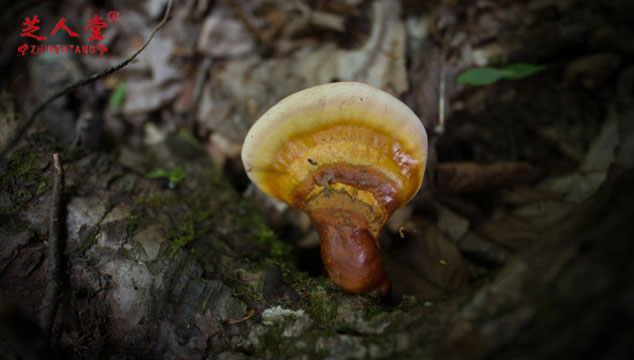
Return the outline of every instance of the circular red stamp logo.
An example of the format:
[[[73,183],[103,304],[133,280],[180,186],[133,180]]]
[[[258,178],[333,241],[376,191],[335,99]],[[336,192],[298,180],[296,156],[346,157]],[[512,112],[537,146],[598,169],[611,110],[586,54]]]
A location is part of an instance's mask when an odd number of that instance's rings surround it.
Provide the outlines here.
[[[119,12],[117,11],[110,11],[107,16],[110,23],[115,23],[119,21]]]

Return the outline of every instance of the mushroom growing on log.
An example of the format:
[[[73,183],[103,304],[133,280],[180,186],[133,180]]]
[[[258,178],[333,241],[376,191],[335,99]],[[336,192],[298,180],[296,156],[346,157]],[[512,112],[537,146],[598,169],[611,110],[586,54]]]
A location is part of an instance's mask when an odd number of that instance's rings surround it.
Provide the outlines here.
[[[271,196],[303,210],[308,214],[321,239],[321,253],[329,278],[349,293],[362,293],[379,288],[385,296],[390,290],[390,283],[385,274],[379,250],[379,233],[394,211],[408,202],[418,191],[422,183],[427,157],[427,136],[424,127],[412,110],[392,95],[365,84],[354,82],[338,82],[308,88],[286,97],[263,114],[248,132],[242,150],[242,159],[248,176],[258,187]]]

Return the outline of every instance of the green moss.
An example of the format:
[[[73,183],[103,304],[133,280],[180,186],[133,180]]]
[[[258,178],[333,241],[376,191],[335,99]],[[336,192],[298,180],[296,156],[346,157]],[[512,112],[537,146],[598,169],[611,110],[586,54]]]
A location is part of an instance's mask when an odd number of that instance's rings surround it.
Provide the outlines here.
[[[170,258],[180,249],[194,240],[196,235],[192,223],[185,223],[181,229],[182,233],[183,234],[179,235],[172,239],[171,243],[171,247]]]
[[[198,140],[192,133],[184,129],[179,129],[177,132],[177,138],[178,140],[187,144],[193,148],[197,150],[199,150],[202,148],[199,141]]]
[[[275,359],[282,358],[286,359],[295,358],[322,359],[335,355],[327,348],[316,349],[315,345],[320,338],[329,338],[337,334],[334,328],[321,329],[317,327],[313,326],[309,328],[299,336],[295,337],[286,337],[282,336],[285,330],[293,321],[266,326],[257,325],[254,330],[259,343],[256,347],[253,356],[258,359],[263,358]]]
[[[210,219],[211,215],[210,211],[198,203],[210,200],[205,196],[200,196],[198,200],[181,196],[177,193],[170,190],[166,190],[163,192],[155,193],[145,196],[140,196],[129,211],[124,215],[127,222],[127,230],[129,237],[150,222],[157,222],[154,214],[165,215],[167,222],[158,222],[164,225],[167,230],[171,243],[170,257],[174,256],[177,251],[199,238],[211,228]]]
[[[172,237],[170,257],[172,257],[176,252],[196,239],[200,232],[206,232],[209,228],[209,222],[210,212],[203,210],[193,213],[189,213],[185,216],[183,224],[178,229],[175,235]]]
[[[78,251],[83,254],[84,253],[97,242],[97,231],[94,231],[93,233],[86,237],[79,247]]]
[[[152,193],[148,195],[140,197],[138,202],[142,204],[144,206],[148,206],[154,208],[159,208],[164,204],[166,203],[167,199],[165,195],[156,193]]]
[[[16,151],[10,155],[5,168],[0,177],[0,187],[9,193],[14,208],[22,205],[37,196],[43,193],[50,188],[51,179],[49,175],[43,175],[38,168],[37,160],[38,154],[34,152]]]
[[[235,216],[234,221],[239,228],[249,229],[250,236],[250,240],[257,245],[263,245],[268,247],[270,254],[274,257],[289,261],[293,250],[293,247],[280,239],[275,232],[270,229],[263,218],[246,200],[242,200],[239,205],[241,211],[234,212]],[[246,216],[240,215],[240,213],[246,213]]]
[[[187,175],[187,171],[179,166],[171,168],[159,168],[146,174],[146,177],[151,179],[162,178],[167,178],[170,183],[170,186],[174,186],[181,182]]]
[[[322,331],[308,330],[298,337],[287,338],[282,335],[289,322],[265,326],[260,326],[257,330],[257,337],[259,345],[257,346],[253,355],[257,358],[293,358],[297,356],[301,357],[308,356],[308,359],[323,359],[330,355],[329,350],[315,350],[314,345],[318,338],[324,335]],[[305,346],[299,346],[301,342]],[[233,349],[237,351],[242,349]]]
[[[284,242],[271,230],[267,227],[268,228],[255,229],[251,238],[254,243],[261,245],[266,245],[269,247],[269,251],[272,256],[279,258],[288,259],[291,254],[293,249],[292,246]]]
[[[39,170],[38,161],[40,154],[36,152],[31,152],[24,150],[16,150],[9,156],[5,165],[0,171],[0,191],[6,192],[10,201],[10,206],[0,208],[0,225],[9,227],[14,230],[24,231],[28,227],[28,223],[19,217],[28,202],[45,192],[50,188],[51,181],[49,175],[45,175]]]
[[[281,335],[283,331],[283,328],[281,324],[278,324],[270,326],[262,327],[263,331],[258,334],[258,340],[260,344],[255,353],[256,358],[266,358],[266,352],[279,355],[287,354],[287,350],[285,346],[283,346],[284,339]]]
[[[41,176],[39,182],[37,186],[37,195],[41,195],[47,191],[50,188],[51,184],[51,177],[49,176]]]
[[[336,317],[337,311],[337,307],[336,303],[331,300],[333,299],[313,297],[309,310],[309,313],[323,323],[327,323],[332,321]]]
[[[131,212],[129,211],[124,214],[125,221],[126,220],[127,221],[127,225],[126,230],[129,237],[131,237],[135,232],[138,228],[139,224],[139,214],[135,212]]]
[[[4,173],[0,178],[0,187],[4,187],[12,183],[20,183],[26,186],[30,185],[36,178],[38,174],[36,163],[36,153],[29,153],[21,151],[14,151],[9,157]]]
[[[125,98],[126,91],[127,87],[127,82],[125,81],[121,81],[112,93],[109,98],[108,102],[108,106],[111,110],[115,110],[119,108],[123,102]]]
[[[161,221],[157,221],[156,216],[166,215],[162,209],[164,206],[179,205],[179,198],[174,192],[170,191],[165,192],[155,192],[138,196],[136,200],[132,204],[130,210],[125,213],[124,217],[127,222],[127,229],[128,236],[132,236],[137,231],[143,228],[148,224],[153,223],[168,224]],[[179,228],[175,226],[174,231],[170,231],[174,236],[178,236]],[[182,224],[180,216],[177,220]]]
[[[378,314],[386,312],[390,310],[391,309],[387,306],[377,302],[378,303],[372,303],[367,305],[363,307],[363,316],[366,320],[370,320]]]
[[[264,219],[249,202],[242,198],[224,178],[221,169],[210,162],[203,161],[195,163],[187,162],[182,171],[188,175],[176,188],[161,187],[159,182],[153,183],[151,190],[146,190],[134,200],[125,216],[128,235],[132,235],[150,224],[159,224],[170,241],[165,254],[173,258],[181,251],[186,250],[197,259],[205,268],[234,289],[234,294],[252,307],[264,303],[261,281],[242,281],[237,273],[243,270],[253,276],[260,273],[263,280],[267,263],[259,260],[250,261],[247,254],[261,254],[263,249],[269,250],[267,256],[279,263],[291,264],[291,256],[292,246],[282,241],[267,225]],[[240,268],[220,266],[226,258],[239,259]],[[155,176],[169,177],[170,169],[164,169]],[[146,168],[152,169],[158,161],[148,163]]]
[[[343,294],[338,290],[333,291],[332,284],[328,279],[321,277],[307,277],[300,286],[305,286],[308,293],[308,302],[305,306],[312,318],[322,325],[322,327],[335,328],[337,324],[336,318],[340,300],[338,295]]]

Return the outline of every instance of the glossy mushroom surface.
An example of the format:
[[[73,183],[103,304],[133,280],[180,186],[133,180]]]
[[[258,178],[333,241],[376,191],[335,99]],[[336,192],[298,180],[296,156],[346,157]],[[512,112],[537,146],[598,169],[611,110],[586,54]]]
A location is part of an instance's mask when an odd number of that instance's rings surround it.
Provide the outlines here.
[[[401,101],[380,90],[365,84],[353,82],[338,82],[312,87],[288,96],[272,107],[258,119],[249,131],[243,146],[242,159],[249,178],[266,193],[308,213],[321,238],[321,252],[329,277],[346,291],[359,294],[379,287],[385,294],[389,289],[389,282],[385,275],[380,255],[378,238],[382,227],[394,211],[406,203],[416,194],[422,182],[427,156],[427,135],[418,117]]]

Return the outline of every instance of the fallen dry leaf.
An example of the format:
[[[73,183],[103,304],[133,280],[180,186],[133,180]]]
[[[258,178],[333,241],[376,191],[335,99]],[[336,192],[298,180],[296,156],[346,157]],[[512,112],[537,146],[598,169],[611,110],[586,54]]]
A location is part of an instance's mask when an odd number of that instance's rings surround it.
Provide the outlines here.
[[[214,7],[213,12],[204,20],[197,44],[197,51],[208,56],[224,58],[231,57],[239,57],[253,52],[256,44],[256,40],[246,27],[243,22],[238,19],[230,8],[222,5],[223,1]]]
[[[608,53],[599,53],[584,56],[573,61],[567,65],[564,74],[564,78],[567,83],[572,84],[580,83],[589,90],[596,91],[606,84],[606,82],[618,68],[622,60],[619,55]]]
[[[499,192],[499,201],[504,204],[517,206],[543,201],[554,201],[561,200],[561,195],[546,190],[520,185],[508,189],[504,189]]]
[[[209,310],[207,310],[204,315],[197,313],[195,314],[194,319],[196,326],[206,337],[212,336],[216,333],[221,330],[221,326],[217,320],[211,315]]]
[[[289,37],[289,38],[306,31],[312,27],[320,29],[341,32],[345,31],[345,18],[339,15],[311,9],[308,5],[300,2],[296,2],[290,6],[299,12],[299,16],[293,17],[290,22],[284,29],[284,36]]]
[[[125,101],[122,107],[122,112],[126,115],[141,114],[150,112],[158,109],[167,103],[175,99],[180,93],[183,87],[183,82],[174,82],[168,83],[162,86],[158,86],[153,80],[140,80],[138,81],[131,81],[127,84]]]
[[[150,67],[153,81],[155,86],[160,85],[172,80],[178,80],[184,78],[183,68],[175,65],[171,61],[175,51],[175,45],[173,41],[167,37],[156,36],[153,40],[147,47],[138,57],[138,62],[146,62]]]
[[[521,162],[501,162],[489,164],[480,164],[472,162],[457,162],[453,163],[439,163],[436,167],[436,183],[439,189],[452,193],[471,193],[487,191],[519,183],[525,183],[532,177],[534,170],[530,164]]]
[[[577,172],[564,176],[546,179],[538,186],[543,189],[562,194],[565,196],[565,200],[576,203],[580,203],[586,200],[592,196],[606,179],[608,170],[615,158],[615,151],[619,143],[617,114],[613,111],[609,111],[608,118],[605,122],[600,132],[589,148],[582,161]]]
[[[544,201],[517,207],[511,212],[496,220],[493,220],[487,223],[481,228],[480,232],[490,239],[512,250],[519,250],[525,248],[543,237],[544,229],[554,225],[563,220],[574,210],[575,205],[560,201]]]
[[[338,76],[339,80],[356,81],[361,81],[397,95],[408,90],[408,84],[405,64],[406,38],[405,27],[401,19],[399,3],[386,0],[376,0],[372,6],[372,29],[368,40],[361,49],[349,51],[341,51],[338,57]]]
[[[450,209],[436,202],[435,207],[438,214],[438,219],[437,224],[440,230],[441,230],[452,239],[455,241],[463,237],[469,229],[470,225],[469,220],[462,216],[456,213]]]
[[[443,235],[441,231],[433,224],[427,223],[421,227],[409,222],[404,232],[405,238],[396,240],[386,252],[385,260],[388,267],[388,274],[393,280],[393,285],[397,294],[403,286],[415,291],[416,295],[425,298],[438,298],[459,290],[466,286],[468,281],[467,268],[460,253],[453,242]]]

